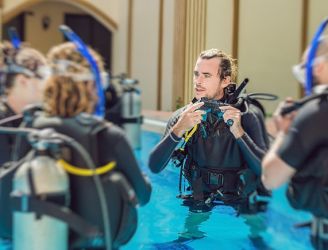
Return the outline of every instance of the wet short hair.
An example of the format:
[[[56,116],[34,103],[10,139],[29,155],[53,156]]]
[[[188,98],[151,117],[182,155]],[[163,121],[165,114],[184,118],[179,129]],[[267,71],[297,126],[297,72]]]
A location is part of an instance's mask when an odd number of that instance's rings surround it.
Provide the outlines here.
[[[67,42],[54,47],[48,52],[47,57],[48,61],[53,73],[47,82],[44,96],[45,110],[51,115],[66,117],[71,117],[83,112],[92,113],[98,100],[95,92],[90,91],[90,80],[79,79],[79,76],[87,74],[93,75],[92,69],[87,60],[77,50],[75,45],[71,42]],[[89,51],[94,58],[100,71],[104,71],[104,62],[100,55],[95,51],[89,48]]]
[[[14,48],[10,42],[6,41],[0,44],[0,65],[1,73],[6,77],[3,77],[1,82],[5,90],[8,91],[14,86],[15,80],[17,74],[25,74],[21,72],[10,71],[10,67],[14,65],[28,70],[30,74],[26,75],[30,77],[33,76],[40,77],[39,72],[40,67],[48,64],[45,57],[42,53],[37,50],[26,45],[22,45],[22,47],[18,49]]]
[[[237,60],[232,58],[233,57],[229,55],[221,50],[220,50],[213,48],[212,49],[206,50],[200,53],[199,57],[203,59],[207,59],[218,58],[219,60],[219,70],[218,75],[219,75],[221,80],[222,80],[228,76],[232,77],[231,78],[231,81],[235,81],[237,74]]]

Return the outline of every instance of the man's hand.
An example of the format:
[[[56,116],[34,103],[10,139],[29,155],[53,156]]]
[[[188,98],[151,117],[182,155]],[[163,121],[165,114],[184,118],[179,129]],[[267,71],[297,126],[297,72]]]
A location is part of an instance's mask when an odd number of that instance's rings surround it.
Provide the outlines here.
[[[273,120],[275,125],[278,132],[281,132],[286,133],[288,130],[297,112],[295,111],[287,114],[283,116],[281,114],[281,109],[286,106],[291,105],[292,105],[294,101],[291,97],[287,97],[285,101],[281,102],[278,106],[273,115]]]
[[[202,119],[202,115],[206,113],[205,111],[199,110],[198,109],[205,103],[201,102],[198,102],[193,104],[189,104],[187,108],[182,112],[178,121],[174,126],[172,130],[175,135],[179,137],[182,137],[185,132],[190,130],[191,129],[196,125],[200,123]]]
[[[224,113],[223,116],[225,123],[228,123],[232,121],[232,125],[230,126],[230,130],[236,139],[242,136],[245,132],[241,125],[241,111],[238,109],[231,106],[224,106],[220,107],[220,108],[223,113]]]

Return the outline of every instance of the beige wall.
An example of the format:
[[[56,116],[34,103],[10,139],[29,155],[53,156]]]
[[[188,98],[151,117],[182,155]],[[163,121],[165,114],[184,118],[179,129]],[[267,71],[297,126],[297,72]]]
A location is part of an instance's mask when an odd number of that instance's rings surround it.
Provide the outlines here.
[[[309,3],[309,22],[307,36],[307,42],[310,43],[319,25],[323,20],[323,19],[328,17],[328,1],[326,0],[310,0]],[[327,26],[325,33],[327,34],[328,32],[328,28]]]
[[[156,109],[157,97],[157,80],[158,50],[159,14],[159,0],[134,0],[133,9],[133,24],[132,28],[133,32],[132,37],[132,64],[131,75],[135,78],[139,79],[143,98],[143,108],[148,109]]]
[[[232,28],[233,12],[233,0],[207,0],[207,17],[206,24],[207,22],[206,39],[206,49],[215,48],[219,48],[232,55],[232,32],[233,26]]]
[[[249,0],[246,2],[241,0],[240,10],[239,39],[238,43],[239,57],[239,81],[246,77],[250,79],[247,89],[250,92],[267,92],[276,94],[281,97],[290,96],[297,97],[299,85],[294,79],[291,72],[292,65],[298,62],[300,56],[301,20],[301,1],[297,0],[272,0],[268,1],[258,0]],[[263,102],[271,113],[277,104],[276,102]]]
[[[129,41],[128,40],[128,16],[129,0],[120,0],[119,5],[118,11],[119,15],[118,24],[118,30],[114,32],[113,41],[113,52],[112,65],[113,63],[112,71],[113,69],[113,74],[117,74],[125,72],[127,72],[127,66],[128,64],[127,59],[127,55],[128,51],[127,50]]]
[[[161,87],[162,98],[161,109],[165,111],[172,111],[173,96],[172,91],[173,93],[173,72],[174,62],[173,58],[174,44],[174,2],[175,0],[164,0],[163,28],[163,44],[162,67],[162,89]]]
[[[27,9],[29,11],[33,14],[29,15],[26,15],[25,32],[26,30],[26,40],[34,47],[45,53],[54,45],[63,42],[63,37],[62,33],[58,29],[59,25],[64,24],[64,13],[85,13],[77,8],[63,3],[59,4],[52,2],[48,2],[46,3],[41,3]],[[42,27],[42,18],[46,16],[50,17],[51,22],[49,28],[45,30]]]

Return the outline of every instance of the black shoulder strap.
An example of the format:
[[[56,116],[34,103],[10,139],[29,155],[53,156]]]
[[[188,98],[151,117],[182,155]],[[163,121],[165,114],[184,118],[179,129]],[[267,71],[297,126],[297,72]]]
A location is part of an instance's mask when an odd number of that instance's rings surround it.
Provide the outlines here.
[[[88,237],[94,237],[102,235],[101,231],[95,226],[90,224],[81,217],[71,211],[66,207],[58,205],[54,203],[40,200],[36,197],[24,195],[22,196],[12,196],[11,201],[12,207],[14,211],[27,212],[33,212],[39,215],[46,215],[57,219],[65,223],[73,230],[79,234]]]
[[[66,223],[73,230],[81,235],[88,237],[92,237],[101,236],[102,234],[100,230],[97,227],[90,224],[78,215],[70,211],[68,207],[49,201],[45,200],[41,200],[39,196],[37,195],[33,179],[33,174],[32,168],[28,168],[28,184],[31,191],[30,195],[23,194],[14,192],[11,196],[11,203],[13,211],[28,212],[34,212],[37,217],[35,218],[40,219],[42,215],[47,215],[55,218],[60,220]],[[57,193],[49,194],[49,198],[55,198],[55,200],[62,200],[64,205],[67,195],[65,192],[59,192]]]
[[[105,121],[101,121],[96,123],[95,123],[90,132],[89,135],[90,140],[91,144],[91,150],[90,155],[91,153],[92,158],[97,165],[99,162],[99,157],[98,153],[99,143],[98,137],[97,135],[106,128],[106,126]]]
[[[288,106],[282,108],[281,113],[281,115],[285,115],[289,113],[298,109],[306,103],[312,100],[319,98],[324,99],[325,97],[327,101],[328,94],[328,90],[326,90],[323,92],[318,94],[314,94],[309,96],[307,96],[300,100],[299,101],[295,101],[292,105],[288,105]]]

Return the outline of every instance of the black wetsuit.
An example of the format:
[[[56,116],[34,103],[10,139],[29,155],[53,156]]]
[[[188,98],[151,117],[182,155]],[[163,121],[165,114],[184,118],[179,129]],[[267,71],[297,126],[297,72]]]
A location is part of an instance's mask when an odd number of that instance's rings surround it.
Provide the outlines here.
[[[12,160],[12,156],[14,149],[16,137],[15,135],[10,135],[0,134],[0,169],[3,164]],[[0,120],[6,118],[16,115],[16,114],[10,107],[7,103],[3,101],[4,102],[0,102]],[[1,126],[10,127],[19,127],[19,126],[22,121],[22,119],[17,119],[15,120],[7,123]]]
[[[40,129],[47,128],[52,128],[58,132],[69,136],[81,144],[89,152],[97,166],[103,166],[114,160],[118,166],[113,170],[122,173],[135,191],[137,200],[140,205],[144,205],[149,201],[151,192],[151,186],[142,173],[135,158],[131,147],[128,143],[123,131],[116,126],[87,114],[81,114],[75,117],[61,119],[57,117],[48,117],[40,114],[33,122],[32,127]],[[72,211],[80,215],[90,223],[96,225],[100,228],[103,228],[103,224],[99,202],[93,179],[70,174],[71,206]],[[116,241],[118,232],[120,229],[127,241],[133,234],[137,224],[135,212],[133,212],[122,222],[122,215],[125,208],[123,200],[118,189],[115,185],[105,182],[109,174],[104,174],[100,176],[105,183],[104,186],[108,204],[111,226],[112,236]],[[67,161],[72,165],[85,168],[86,165],[78,154],[74,150]],[[94,136],[86,131],[90,131],[97,132]],[[119,246],[121,242],[116,242],[114,248]],[[126,228],[119,228],[123,225]],[[26,149],[21,151],[27,152]]]
[[[320,99],[315,99],[304,105],[299,111],[286,136],[282,145],[278,150],[278,154],[283,161],[297,170],[301,168],[306,161],[316,150],[320,150],[321,147],[328,147],[328,101],[320,101]]]
[[[290,183],[287,194],[290,201],[293,207],[311,212],[316,218],[311,230],[315,230],[312,234],[312,242],[316,249],[328,249],[328,242],[327,238],[328,232],[328,211],[327,213],[328,199],[327,191],[328,185],[328,176],[327,172],[328,164],[328,94],[322,98],[318,98],[308,102],[300,108],[289,130],[284,139],[282,146],[279,148],[277,153],[281,159],[296,170],[296,172]],[[320,232],[324,234],[326,238],[323,241],[319,232]],[[324,224],[319,225],[319,221]]]
[[[255,177],[246,184],[254,185],[251,189],[255,190],[258,184],[254,183],[255,179],[259,180],[261,168],[261,160],[265,153],[268,146],[265,131],[263,127],[263,116],[259,110],[255,105],[250,105],[249,111],[242,116],[241,123],[246,133],[241,138],[235,139],[228,127],[223,121],[214,120],[213,124],[206,123],[207,129],[207,135],[205,139],[202,135],[201,129],[197,130],[190,143],[187,144],[187,148],[189,164],[193,164],[195,168],[201,171],[210,169],[213,170],[231,170],[234,175],[241,170],[245,169],[250,170]],[[174,151],[179,143],[180,139],[170,131],[178,120],[180,115],[185,108],[181,108],[175,112],[169,121],[164,135],[161,141],[153,150],[150,155],[149,165],[151,170],[156,173],[164,169],[171,158]],[[226,184],[229,184],[229,178],[228,174],[225,179]],[[210,192],[210,190],[203,185],[204,190]],[[193,187],[194,196],[195,192]]]

